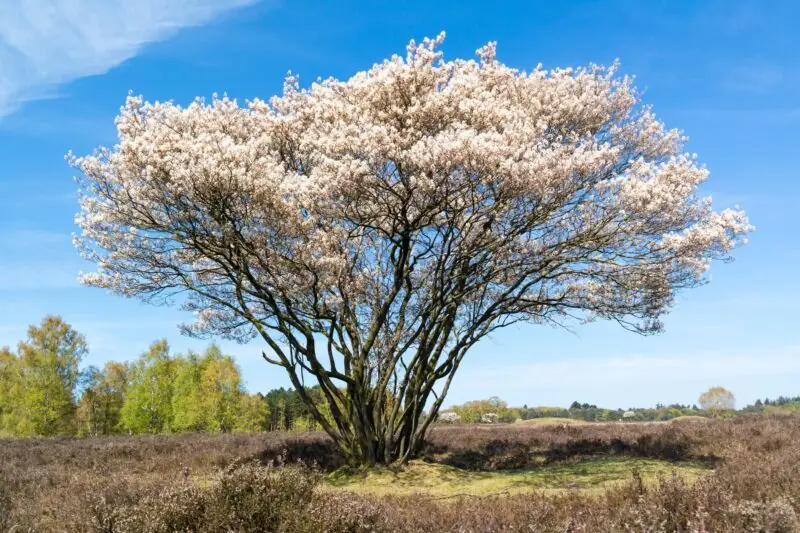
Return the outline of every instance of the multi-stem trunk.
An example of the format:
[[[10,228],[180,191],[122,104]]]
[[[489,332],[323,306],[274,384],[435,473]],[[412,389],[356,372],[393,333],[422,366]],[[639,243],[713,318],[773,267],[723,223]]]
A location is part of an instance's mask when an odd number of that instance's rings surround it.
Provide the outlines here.
[[[357,447],[338,446],[340,452],[351,466],[387,466],[393,464],[404,463],[418,456],[424,443],[424,434],[415,434],[414,430],[416,425],[410,421],[394,431],[381,424],[367,425],[358,425],[354,432],[357,443]]]
[[[403,377],[401,386],[389,389],[358,379],[351,380],[345,388],[336,390],[335,394],[329,389],[331,382],[324,379],[319,380],[322,395],[316,397],[308,392],[299,380],[293,379],[302,399],[308,404],[311,412],[332,439],[334,445],[351,466],[367,466],[403,463],[418,456],[423,448],[426,434],[444,399],[463,352],[459,351],[452,364],[446,367],[447,372],[441,374],[426,372],[421,375],[413,372]],[[441,387],[438,394],[433,389],[441,377]],[[320,408],[319,401],[326,402],[329,409]]]

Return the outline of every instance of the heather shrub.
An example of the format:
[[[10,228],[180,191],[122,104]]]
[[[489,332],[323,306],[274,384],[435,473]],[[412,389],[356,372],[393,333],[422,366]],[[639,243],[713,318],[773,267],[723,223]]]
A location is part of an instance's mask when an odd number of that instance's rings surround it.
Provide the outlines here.
[[[79,515],[74,524],[76,529],[82,525],[97,533],[119,533],[136,530],[136,526],[140,525],[139,517],[130,512],[142,495],[138,493],[124,481],[94,486],[85,496],[86,501],[79,509],[84,509],[84,513]]]
[[[159,491],[144,494],[138,502],[128,508],[127,512],[114,533],[132,533],[136,532],[159,533],[168,533],[190,531],[197,531],[200,521],[206,518],[206,499],[203,492],[194,487],[168,487]]]
[[[735,516],[741,531],[755,531],[769,533],[791,533],[800,530],[800,523],[796,512],[790,501],[782,497],[768,503],[748,500],[736,502],[731,508],[731,514]]]
[[[315,494],[313,504],[307,507],[295,531],[306,533],[315,533],[321,531],[328,533],[351,533],[389,531],[392,526],[387,520],[386,513],[383,502],[376,498],[371,498],[349,494]]]
[[[11,528],[12,497],[10,490],[6,484],[5,476],[3,474],[0,470],[0,531],[5,531]]]
[[[295,513],[303,513],[311,501],[311,497],[318,482],[318,475],[300,465],[289,468],[280,466],[276,467],[270,466],[264,467],[254,462],[236,468],[221,475],[214,486],[205,494],[208,500],[206,522],[208,531],[233,529],[242,533],[264,531],[276,531]]]
[[[318,481],[318,475],[300,465],[289,467],[262,466],[256,462],[235,466],[215,476],[205,488],[192,484],[173,486],[141,492],[121,491],[115,486],[109,486],[91,505],[91,524],[94,531],[106,533],[127,533],[144,532],[151,533],[236,531],[242,533],[276,531],[291,531],[284,526],[295,521],[295,515],[302,515],[313,500],[311,496]]]
[[[626,482],[605,489],[589,491],[569,489],[561,493],[533,493],[477,497],[369,496],[337,491],[323,485],[324,472],[341,464],[324,436],[319,434],[203,435],[0,441],[0,531],[29,532],[167,533],[177,532],[419,533],[433,531],[466,533],[511,532],[705,532],[749,531],[767,533],[800,531],[800,448],[800,417],[770,415],[695,423],[635,424],[591,424],[567,427],[465,426],[436,428],[423,452],[426,459],[483,471],[539,467],[620,455],[679,460],[707,460],[715,469],[695,480],[669,475],[647,482],[634,471]]]
[[[91,531],[102,533],[166,533],[189,532],[203,533],[234,531],[238,533],[281,532],[319,532],[341,533],[374,531],[381,522],[382,515],[379,503],[347,494],[327,495],[315,491],[319,481],[319,474],[301,464],[288,466],[282,464],[265,466],[252,462],[237,465],[219,474],[204,488],[192,484],[136,493],[110,485],[90,507],[89,524]]]

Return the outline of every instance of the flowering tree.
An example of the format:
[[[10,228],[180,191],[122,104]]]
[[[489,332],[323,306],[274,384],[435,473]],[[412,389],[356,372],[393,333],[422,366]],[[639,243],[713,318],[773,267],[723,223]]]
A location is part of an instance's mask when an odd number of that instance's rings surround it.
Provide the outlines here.
[[[703,409],[716,415],[724,411],[729,411],[735,409],[735,396],[728,390],[720,386],[710,388],[698,397],[698,402]]]
[[[742,211],[713,212],[709,200],[695,194],[708,173],[692,156],[681,154],[682,134],[666,128],[640,100],[630,80],[601,67],[520,72],[497,62],[493,43],[478,50],[479,61],[444,61],[438,49],[443,37],[409,44],[406,58],[395,56],[345,81],[327,79],[302,90],[290,74],[282,96],[241,106],[226,98],[195,102],[187,108],[129,97],[117,120],[119,145],[71,161],[81,172],[78,248],[98,269],[82,277],[84,283],[156,302],[179,300],[198,320],[181,327],[186,333],[246,340],[256,336],[266,342],[265,360],[284,369],[320,424],[348,458],[365,463],[404,461],[419,451],[425,433],[441,405],[465,353],[483,337],[516,321],[561,325],[609,318],[639,333],[655,333],[677,290],[700,284],[711,259],[726,258],[751,227]],[[320,385],[325,411],[312,401],[305,386],[306,377]]]

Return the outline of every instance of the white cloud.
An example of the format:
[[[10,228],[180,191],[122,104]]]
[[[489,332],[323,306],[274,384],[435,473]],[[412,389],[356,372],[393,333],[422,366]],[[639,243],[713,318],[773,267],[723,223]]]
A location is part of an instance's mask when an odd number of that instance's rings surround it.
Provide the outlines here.
[[[800,120],[800,107],[783,107],[721,108],[686,108],[675,111],[677,115],[685,119],[700,119],[717,123],[738,123],[747,122],[751,124],[793,124]]]
[[[448,396],[449,403],[460,403],[466,400],[497,395],[515,405],[523,403],[557,405],[567,405],[576,398],[583,398],[599,405],[615,407],[652,405],[656,402],[693,402],[699,392],[710,386],[721,385],[732,387],[744,404],[764,395],[796,394],[792,385],[800,374],[800,344],[764,348],[758,351],[702,351],[673,355],[626,355],[590,358],[562,358],[525,364],[486,366],[465,366],[454,379],[453,393]]]
[[[11,0],[0,2],[0,117],[11,113],[26,101],[53,96],[59,85],[81,77],[101,74],[137,54],[143,45],[168,38],[182,28],[206,23],[224,12],[257,2],[259,0]]]
[[[70,289],[80,287],[78,280],[78,272],[83,265],[76,260],[8,260],[4,258],[0,264],[0,292],[7,291],[24,291]]]
[[[604,358],[573,358],[527,364],[477,369],[471,372],[463,372],[459,377],[465,381],[473,381],[484,386],[491,384],[505,388],[547,386],[577,386],[595,384],[600,380],[609,385],[653,381],[681,381],[690,377],[695,380],[769,376],[791,373],[800,373],[800,344],[766,350],[762,353],[735,353],[703,352],[670,356],[654,356],[632,355]]]
[[[17,229],[19,230],[6,229],[0,235],[0,249],[7,251],[11,249],[47,247],[54,245],[70,243],[71,237],[69,233],[51,231],[39,229]]]
[[[750,63],[738,64],[729,69],[725,82],[730,89],[738,91],[749,92],[768,92],[778,87],[785,79],[783,71],[778,65],[767,62],[748,62]]]

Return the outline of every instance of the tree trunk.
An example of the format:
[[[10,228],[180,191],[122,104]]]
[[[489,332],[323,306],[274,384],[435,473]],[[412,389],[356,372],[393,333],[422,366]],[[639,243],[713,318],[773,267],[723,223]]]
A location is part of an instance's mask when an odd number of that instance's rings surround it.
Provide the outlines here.
[[[423,448],[425,432],[419,430],[421,421],[417,418],[408,418],[402,426],[392,431],[384,416],[377,419],[369,417],[366,409],[362,408],[352,407],[349,413],[352,417],[352,436],[349,444],[348,439],[342,439],[340,435],[331,435],[334,444],[350,466],[356,467],[365,466],[387,466],[395,464],[402,464],[419,456]]]

